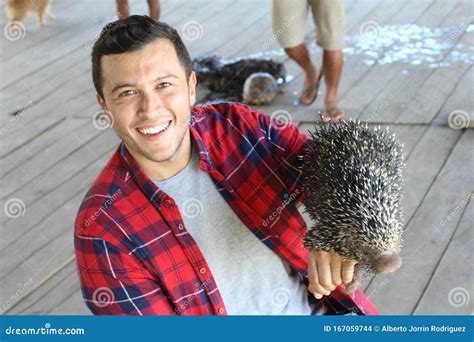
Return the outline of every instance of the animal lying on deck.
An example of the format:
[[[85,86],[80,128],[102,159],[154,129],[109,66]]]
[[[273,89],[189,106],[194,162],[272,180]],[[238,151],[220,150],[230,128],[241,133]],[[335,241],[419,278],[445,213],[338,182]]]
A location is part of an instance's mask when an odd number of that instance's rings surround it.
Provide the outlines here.
[[[283,64],[272,60],[248,58],[235,61],[225,61],[216,56],[197,58],[193,62],[193,67],[197,74],[198,82],[204,85],[211,92],[205,100],[214,100],[218,99],[230,101],[244,102],[248,104],[259,105],[271,103],[284,83],[285,83],[286,71]]]
[[[312,133],[304,155],[302,168],[306,200],[305,207],[314,223],[306,235],[304,245],[309,249],[316,251],[334,252],[345,258],[357,261],[353,282],[346,288],[349,294],[359,287],[359,279],[369,275],[392,272],[399,268],[401,264],[400,253],[403,232],[401,206],[403,156],[402,147],[395,137],[386,130],[378,128],[372,129],[367,124],[351,121],[342,121],[337,123],[319,124]]]
[[[6,0],[5,2],[7,14],[11,22],[22,22],[28,13],[29,12],[37,12],[39,21],[41,26],[44,26],[45,23],[44,18],[45,14],[49,19],[54,19],[54,17],[49,10],[52,0]]]

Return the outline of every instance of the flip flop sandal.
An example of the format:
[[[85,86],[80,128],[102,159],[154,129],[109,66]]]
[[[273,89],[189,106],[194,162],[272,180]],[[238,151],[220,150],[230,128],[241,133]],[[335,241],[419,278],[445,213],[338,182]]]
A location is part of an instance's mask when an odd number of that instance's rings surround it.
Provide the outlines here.
[[[319,72],[318,78],[317,81],[303,90],[300,96],[302,95],[305,97],[311,93],[311,92],[315,91],[315,94],[309,103],[303,103],[299,98],[299,103],[308,106],[312,104],[313,104],[317,97],[320,84],[321,80],[323,76],[322,68],[318,68]]]

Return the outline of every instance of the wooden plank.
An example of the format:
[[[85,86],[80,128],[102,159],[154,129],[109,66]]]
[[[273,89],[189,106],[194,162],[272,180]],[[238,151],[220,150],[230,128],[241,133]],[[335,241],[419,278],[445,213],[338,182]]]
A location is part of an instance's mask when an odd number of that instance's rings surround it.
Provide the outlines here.
[[[53,93],[65,87],[71,87],[69,80],[79,77],[88,73],[90,66],[87,62],[90,58],[85,49],[78,48],[75,53],[71,54],[69,58],[61,59],[52,63],[50,67],[40,69],[6,88],[2,90],[1,94],[2,102],[2,109],[0,115],[0,120],[9,119],[15,111],[26,106],[30,103],[34,104],[47,99]],[[22,93],[21,97],[15,96]]]
[[[79,19],[81,14],[80,12],[71,13],[70,8],[73,1],[69,0],[64,1],[54,1],[51,7],[51,11],[57,18],[57,20],[49,21],[42,29],[40,26],[36,14],[30,13],[23,22],[26,32],[23,39],[11,40],[6,39],[6,37],[2,37],[2,41],[0,53],[0,59],[5,60],[10,59],[15,56],[15,53],[21,53],[32,49],[51,38],[53,36],[60,34],[63,28],[61,23],[68,20],[72,23],[74,19]],[[9,20],[6,14],[5,10],[0,11],[0,19],[4,26]],[[70,29],[74,28],[71,24]]]
[[[29,143],[38,137],[46,133],[66,120],[65,116],[59,116],[46,118],[43,120],[39,121],[34,125],[26,124],[26,114],[13,117],[2,128],[2,132],[6,132],[0,137],[0,146],[2,151],[0,156],[0,160],[8,156]]]
[[[406,75],[400,71],[407,67],[404,62],[395,62],[387,64],[380,64],[376,63],[370,66],[366,74],[357,81],[349,91],[345,93],[341,102],[341,106],[348,107],[354,110],[354,115],[362,120],[366,120],[372,117],[375,105],[370,108],[367,107],[379,93],[384,92],[386,95],[382,101],[376,101],[377,107],[386,102],[385,108],[398,98],[393,93],[385,92],[387,86],[396,75],[404,80],[412,75]],[[389,34],[384,32],[388,30],[396,31],[395,27],[401,27],[401,25],[436,26],[444,19],[439,13],[448,13],[452,11],[456,4],[452,1],[448,2],[412,2],[407,5],[397,14],[382,26],[378,28],[378,36],[374,39],[380,39],[385,35]],[[364,53],[375,53],[379,56],[375,60],[380,61],[385,57],[386,53],[393,54],[398,45],[403,45],[401,41],[384,47],[382,53],[378,53],[378,44],[373,48],[367,47]],[[365,63],[374,58],[370,56],[369,58],[363,54],[360,59],[360,63]],[[423,66],[416,66],[417,70]]]
[[[24,75],[20,72],[12,72],[12,77],[16,78],[5,83],[0,96],[3,105],[0,118],[5,119],[10,114],[21,108],[31,101],[36,103],[42,100],[65,84],[65,81],[73,80],[73,84],[80,74],[86,74],[90,81],[90,53],[93,41],[102,28],[109,20],[113,19],[113,15],[109,17],[105,14],[98,17],[101,20],[85,24],[87,29],[79,30],[80,34],[75,34],[69,39],[65,36],[61,38],[68,44],[61,44],[55,40],[51,41],[52,47],[45,46],[44,49],[48,51],[54,51],[53,58],[35,58],[32,66],[33,70],[29,71]],[[182,15],[189,15],[199,7],[199,3],[195,3],[189,6],[187,5],[178,11],[180,19]],[[22,63],[18,65],[25,66],[25,60],[17,61],[15,59],[9,63],[14,65],[8,70],[22,70],[22,68],[15,67],[15,63]],[[63,54],[59,53],[55,47],[58,43],[62,46],[66,45],[69,49],[65,49]],[[75,87],[68,81],[68,87],[65,89],[81,89]],[[13,94],[23,93],[25,96],[19,99]],[[221,2],[221,5],[213,7],[216,12],[225,2]],[[115,4],[111,3],[113,9]]]
[[[25,215],[17,219],[19,221],[28,218],[26,227],[8,221],[4,230],[2,227],[2,238],[9,230],[8,239],[12,242],[3,247],[0,253],[2,261],[0,268],[2,287],[13,291],[19,280],[33,278],[34,282],[39,283],[44,277],[58,269],[62,262],[73,255],[72,235],[76,213],[85,193],[84,184],[89,185],[101,170],[111,152],[110,150],[95,162],[90,164],[76,175],[40,201],[26,208]],[[21,230],[20,234],[11,234],[11,227]],[[8,298],[12,293],[2,293],[2,298]],[[58,198],[64,200],[61,204],[54,203]],[[60,195],[65,193],[70,194],[68,199]],[[41,214],[41,209],[49,214]],[[32,221],[34,225],[30,226]]]
[[[93,163],[101,161],[101,164],[105,163],[113,150],[118,144],[118,139],[115,134],[110,131],[102,134],[79,148],[59,162],[52,168],[47,170],[33,180],[23,185],[6,198],[20,198],[24,203],[26,207],[26,212],[24,216],[14,219],[3,216],[1,221],[5,226],[0,228],[2,232],[8,231],[9,227],[17,227],[6,236],[2,235],[2,240],[13,241],[40,222],[42,222],[56,207],[61,205],[65,198],[69,198],[70,194],[78,189],[84,189],[92,183],[85,183],[78,188],[73,188],[65,193],[57,190],[72,180],[78,175],[83,179],[85,170]],[[97,176],[100,170],[94,175],[88,175],[91,182]],[[81,163],[76,162],[81,159]],[[5,265],[0,265],[0,268]]]
[[[426,123],[431,122],[442,106],[448,96],[455,88],[459,81],[466,73],[470,67],[469,63],[452,63],[448,68],[436,68],[422,84],[413,95],[407,105],[406,110],[401,111],[396,120],[397,122],[420,123],[418,122]],[[459,39],[459,44],[463,44],[467,46],[472,46],[474,42],[473,36],[466,33]],[[452,49],[446,58],[448,58],[459,52]]]
[[[33,139],[28,140],[22,144],[16,146],[0,159],[0,173],[3,180],[9,173],[15,172],[31,159],[36,157],[53,147],[54,144],[67,141],[69,130],[79,130],[81,126],[88,126],[90,133],[97,133],[92,125],[92,119],[88,118],[65,118],[46,132]],[[91,117],[92,108],[87,112],[89,117]],[[2,144],[1,139],[0,144]]]
[[[21,297],[10,307],[6,313],[10,315],[43,315],[50,314],[65,315],[69,314],[74,315],[92,315],[82,299],[82,295],[80,290],[75,260],[73,259],[56,273],[51,275],[46,282],[37,285],[32,292],[28,292]]]
[[[187,39],[185,34],[183,36],[183,40],[193,58],[210,53],[214,50],[217,44],[203,44],[204,41],[211,38],[215,32],[219,32],[220,40],[226,42],[232,40],[242,31],[242,18],[247,17],[254,18],[259,15],[260,10],[256,11],[256,6],[262,6],[259,1],[258,5],[253,1],[246,1],[233,4],[231,7],[226,9],[227,14],[228,13],[232,15],[225,16],[225,26],[223,25],[222,16],[216,20],[207,20],[198,21],[201,26],[202,39]],[[270,5],[269,0],[262,3],[266,6]]]
[[[84,302],[84,300],[81,291],[78,286],[78,290],[76,291],[52,310],[44,313],[50,315],[92,315],[91,311],[87,307]],[[76,278],[75,282],[77,283],[78,281]]]
[[[86,0],[81,1],[65,0],[53,2],[51,9],[56,19],[49,23],[43,28],[35,27],[28,29],[24,39],[7,43],[8,49],[2,54],[0,58],[9,64],[14,63],[20,66],[27,66],[26,70],[34,70],[43,65],[45,61],[55,59],[59,56],[65,56],[72,48],[87,44],[89,49],[103,26],[112,21],[117,19],[115,1],[111,0],[103,1]],[[184,0],[161,0],[162,18],[177,17],[184,4]],[[142,1],[130,1],[131,14],[148,14],[147,4]],[[5,84],[10,83],[5,80]],[[192,7],[193,3],[188,4]]]
[[[470,199],[466,198],[457,204],[454,210],[441,223],[438,228],[443,229],[446,222],[454,216],[461,216],[453,236],[425,291],[422,296],[414,311],[414,315],[473,315],[473,308],[472,300],[474,279],[472,271],[474,266],[474,256],[472,250],[474,243],[474,232],[473,228],[474,214],[474,202],[471,194]]]
[[[421,189],[416,190],[414,196],[407,196],[407,200],[420,205],[406,227],[404,236],[405,244],[402,254],[404,262],[401,268],[393,274],[375,278],[365,292],[370,296],[383,314],[412,314],[419,299],[422,295],[452,235],[460,216],[454,217],[439,230],[440,224],[455,208],[462,201],[472,192],[473,177],[472,176],[473,162],[472,145],[474,141],[474,132],[469,130],[464,132],[452,151],[447,141],[433,139],[428,149],[422,140],[417,147],[423,148],[424,152],[420,153],[414,153],[410,159],[415,159],[415,163],[410,168],[412,175],[407,176],[407,191],[411,187],[426,188],[426,180],[430,180],[427,193]],[[458,132],[443,128],[453,136],[459,136]],[[430,127],[430,131],[443,129],[438,127]],[[430,184],[433,178],[435,183]],[[442,166],[441,172],[437,171]],[[418,156],[420,161],[416,160]],[[428,132],[425,137],[429,136]]]
[[[433,120],[433,124],[438,125],[448,125],[448,120],[449,114],[455,111],[464,111],[468,113],[473,110],[474,106],[474,100],[472,96],[472,86],[474,83],[474,71],[471,66],[469,69],[460,80],[455,89],[448,96],[445,102],[442,107],[438,112],[436,116]]]
[[[368,106],[369,111],[382,103],[386,102],[389,104],[384,110],[384,114],[381,120],[388,122],[395,122],[401,113],[406,113],[400,122],[426,122],[422,120],[418,120],[418,116],[407,108],[410,101],[420,99],[423,105],[429,105],[430,99],[425,97],[413,97],[422,88],[424,89],[423,83],[427,80],[434,69],[428,66],[418,65],[412,65],[405,63],[402,65],[396,65],[390,68],[388,72],[396,75],[389,82],[385,82],[382,90]],[[443,10],[443,7],[452,5],[454,2],[443,2],[436,3],[435,12],[431,16],[427,16],[420,20],[419,25],[431,27],[436,26],[444,27],[454,25],[458,25],[466,8],[465,3],[461,1],[452,11],[448,16],[446,13],[450,9]],[[448,49],[441,52],[443,60],[445,60],[450,50]],[[456,36],[453,42],[457,42],[461,36]],[[408,116],[413,117],[408,120]],[[360,118],[364,118],[363,114]]]
[[[94,140],[102,142],[99,136],[104,132],[97,129],[91,124],[82,126],[76,131],[69,132],[67,137],[69,144],[52,144],[50,147],[43,150],[38,154],[34,156],[25,163],[20,165],[15,172],[10,172],[2,180],[3,184],[2,191],[3,189],[2,199],[11,197],[22,192],[21,190],[27,183],[30,191],[44,189],[43,184],[47,177],[50,177],[51,171],[57,168],[64,167],[71,159],[77,151],[84,150],[91,155],[89,148],[95,144]],[[74,168],[79,163],[69,163]],[[61,179],[54,179],[55,183],[61,181]],[[80,165],[85,162],[85,160],[81,160]],[[66,172],[64,176],[69,176]],[[51,163],[45,162],[46,161],[51,161]]]

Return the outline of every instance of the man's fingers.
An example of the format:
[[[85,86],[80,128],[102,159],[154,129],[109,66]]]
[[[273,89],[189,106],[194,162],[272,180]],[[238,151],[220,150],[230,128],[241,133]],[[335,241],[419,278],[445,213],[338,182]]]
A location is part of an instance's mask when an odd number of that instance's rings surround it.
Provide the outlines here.
[[[332,292],[337,287],[333,285],[332,281],[331,266],[329,260],[329,255],[326,256],[328,257],[322,257],[317,260],[317,268],[319,279],[319,284],[328,292],[330,292],[326,294],[329,295],[331,290]]]
[[[313,294],[315,294],[316,298],[321,298],[318,296],[316,296],[316,294],[324,295],[328,295],[331,293],[330,292],[321,286],[320,272],[318,270],[317,264],[315,256],[317,252],[311,252],[308,259],[308,275],[311,288]]]
[[[310,292],[314,295],[316,299],[321,299],[323,295],[314,290],[311,284],[309,284],[308,288],[309,292]]]
[[[332,284],[337,287],[338,286],[342,284],[342,279],[341,275],[342,271],[342,258],[333,258],[331,262],[331,270]]]
[[[348,284],[352,281],[354,274],[354,269],[357,262],[353,260],[344,260],[342,263],[342,269],[341,273],[342,281],[344,284]]]

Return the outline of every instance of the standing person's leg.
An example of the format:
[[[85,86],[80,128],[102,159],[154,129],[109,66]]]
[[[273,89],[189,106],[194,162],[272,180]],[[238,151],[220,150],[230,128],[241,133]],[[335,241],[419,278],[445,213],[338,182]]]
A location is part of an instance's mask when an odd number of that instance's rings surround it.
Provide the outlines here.
[[[317,95],[317,88],[319,76],[319,72],[312,62],[309,52],[304,42],[305,24],[308,11],[308,4],[307,0],[295,0],[291,1],[285,0],[273,0],[273,28],[274,36],[285,50],[286,54],[298,64],[303,70],[305,74],[305,79],[303,89],[300,95],[300,102],[306,105],[313,103]]]
[[[303,87],[299,99],[301,103],[305,105],[309,105],[313,103],[317,96],[318,87],[319,71],[314,65],[311,60],[309,52],[304,42],[294,47],[284,49],[287,55],[295,61],[303,70],[305,74],[305,79]]]
[[[311,3],[313,14],[318,33],[317,44],[323,48],[323,70],[326,86],[326,91],[324,103],[325,109],[323,117],[325,121],[342,119],[343,113],[338,106],[338,88],[343,66],[343,52],[345,32],[345,15],[342,0],[312,0]]]
[[[323,55],[323,73],[325,77],[326,87],[326,92],[324,101],[325,109],[324,118],[328,121],[332,119],[336,120],[342,117],[344,115],[338,106],[338,88],[343,66],[343,55],[342,50],[328,51],[330,50],[324,50]]]
[[[119,19],[123,19],[127,18],[130,14],[128,2],[128,0],[116,0],[117,14],[117,15]]]
[[[148,0],[149,12],[150,17],[156,21],[158,21],[160,17],[160,4],[159,0]]]

